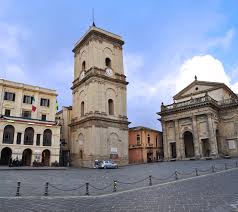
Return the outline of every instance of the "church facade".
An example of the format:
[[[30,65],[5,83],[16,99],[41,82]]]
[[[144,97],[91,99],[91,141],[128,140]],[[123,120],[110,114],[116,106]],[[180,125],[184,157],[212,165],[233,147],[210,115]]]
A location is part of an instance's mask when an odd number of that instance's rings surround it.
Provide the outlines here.
[[[85,34],[75,45],[73,50],[74,56],[74,79],[72,87],[72,94],[73,98],[72,109],[72,117],[70,126],[71,136],[70,152],[71,154],[71,162],[73,166],[94,167],[94,160],[112,159],[120,165],[128,164],[128,134],[127,103],[127,85],[126,76],[124,75],[122,47],[124,42],[120,36],[114,34],[101,29],[93,25],[89,29]]]
[[[164,146],[164,154],[165,160],[177,159],[179,160],[205,158],[210,157],[215,158],[227,156],[238,156],[238,96],[227,86],[223,83],[200,81],[199,82],[195,76],[195,80],[189,85],[173,97],[175,103],[168,105],[161,104],[161,111],[157,114],[161,116],[160,120],[162,125]]]

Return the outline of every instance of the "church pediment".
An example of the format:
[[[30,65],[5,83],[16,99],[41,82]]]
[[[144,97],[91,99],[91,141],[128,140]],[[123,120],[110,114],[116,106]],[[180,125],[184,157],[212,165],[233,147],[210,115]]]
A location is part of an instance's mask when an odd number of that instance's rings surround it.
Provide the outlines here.
[[[223,95],[224,93],[228,93],[229,95],[237,98],[237,97],[224,83],[212,82],[202,81],[194,80],[193,82],[186,87],[173,97],[175,101],[176,100],[177,100],[185,98],[193,95],[203,94],[207,93],[211,91],[218,90],[222,91]]]

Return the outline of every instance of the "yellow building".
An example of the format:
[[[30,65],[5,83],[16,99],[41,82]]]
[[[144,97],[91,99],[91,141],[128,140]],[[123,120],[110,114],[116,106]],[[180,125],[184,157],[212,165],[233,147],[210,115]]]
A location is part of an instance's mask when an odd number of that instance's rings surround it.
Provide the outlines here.
[[[56,107],[56,91],[54,90],[44,88],[0,79],[0,114],[1,112],[0,125],[0,142],[1,164],[6,165],[9,163],[10,158],[15,159],[22,160],[23,165],[32,165],[34,160],[41,162],[45,165],[51,165],[52,162],[59,161],[59,155],[60,127],[56,125],[55,119]]]
[[[63,106],[61,110],[56,113],[56,121],[61,127],[60,131],[61,149],[60,164],[63,166],[69,166],[70,164],[70,160],[71,138],[71,134],[69,125],[71,124],[72,108],[72,106]]]

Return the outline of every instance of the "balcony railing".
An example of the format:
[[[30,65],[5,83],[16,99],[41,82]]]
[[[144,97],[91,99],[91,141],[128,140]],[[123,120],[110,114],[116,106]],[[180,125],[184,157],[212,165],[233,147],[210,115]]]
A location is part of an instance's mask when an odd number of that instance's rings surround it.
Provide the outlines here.
[[[190,106],[194,106],[196,105],[209,103],[215,106],[219,107],[223,107],[231,105],[238,104],[238,99],[234,99],[232,98],[221,101],[217,101],[215,100],[211,97],[207,95],[206,96],[192,99],[186,101],[175,103],[168,105],[161,105],[161,111],[174,110],[174,109],[185,108]]]

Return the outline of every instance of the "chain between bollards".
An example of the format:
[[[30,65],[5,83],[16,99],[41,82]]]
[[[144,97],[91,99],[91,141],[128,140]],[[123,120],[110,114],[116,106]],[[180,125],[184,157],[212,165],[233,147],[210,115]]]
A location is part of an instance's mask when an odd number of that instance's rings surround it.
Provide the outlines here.
[[[175,180],[178,180],[178,173],[176,169],[175,174]]]
[[[197,167],[195,170],[196,174],[196,176],[199,176]]]
[[[86,186],[86,190],[85,195],[87,195],[88,197],[89,193],[89,183],[87,181]]]
[[[149,186],[152,186],[152,176],[150,174],[149,179]]]
[[[115,179],[113,182],[113,192],[116,192],[117,190],[117,181]]]
[[[49,184],[50,183],[46,182],[45,187],[45,191],[44,196],[48,196],[48,188]]]
[[[20,196],[20,188],[21,182],[17,182],[17,187],[16,196]]]

